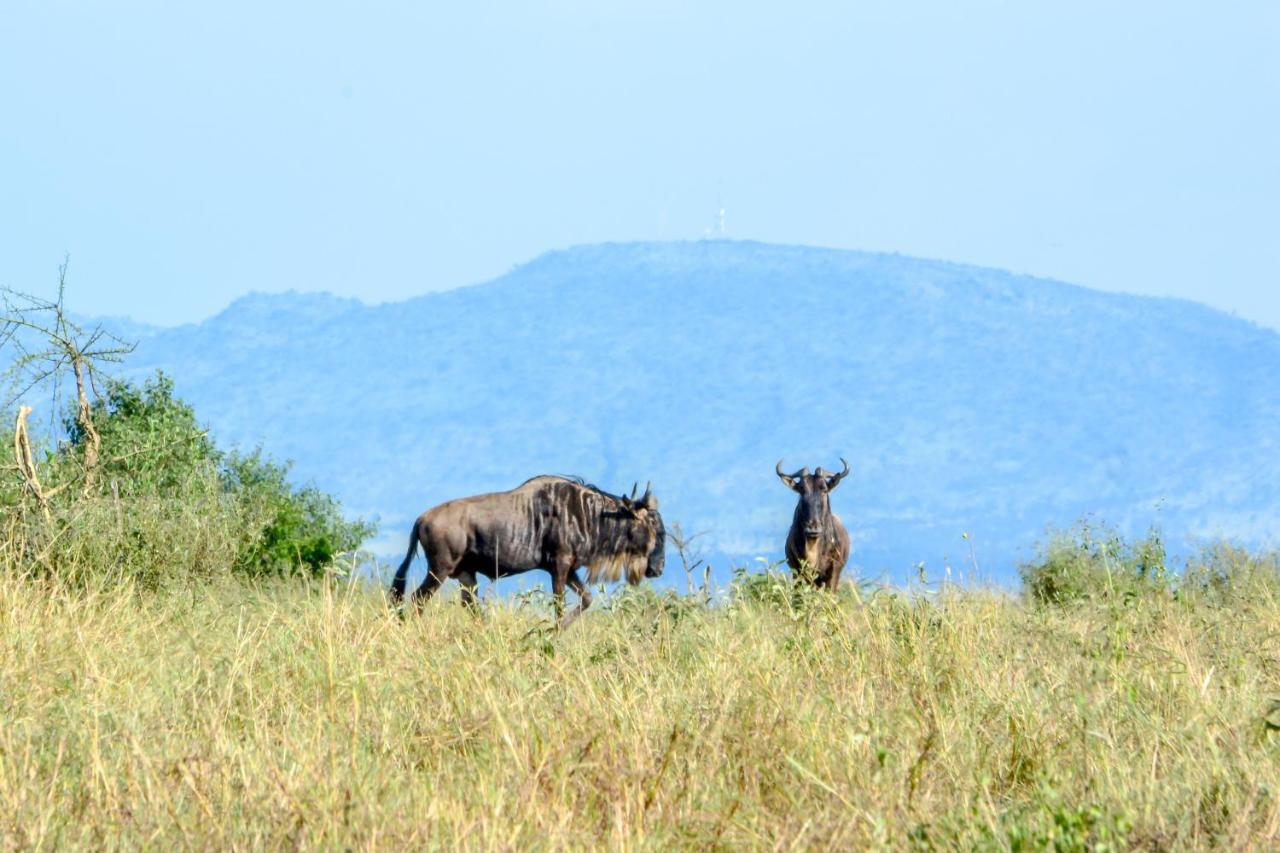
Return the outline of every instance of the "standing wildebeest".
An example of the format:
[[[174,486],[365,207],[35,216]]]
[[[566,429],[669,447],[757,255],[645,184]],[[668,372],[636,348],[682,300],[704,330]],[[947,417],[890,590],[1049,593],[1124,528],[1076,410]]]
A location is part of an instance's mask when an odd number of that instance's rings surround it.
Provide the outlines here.
[[[811,475],[807,467],[791,475],[784,474],[781,468],[781,459],[775,466],[776,473],[786,486],[800,495],[785,545],[786,560],[792,571],[810,580],[818,587],[824,586],[833,591],[838,587],[840,575],[849,555],[850,543],[849,535],[838,517],[830,509],[829,494],[849,472],[848,463],[841,459],[845,469],[836,475],[819,468]]]
[[[536,476],[513,490],[452,500],[425,512],[414,523],[407,555],[397,570],[391,591],[396,602],[404,597],[407,572],[420,542],[428,563],[428,575],[413,597],[420,604],[451,576],[462,584],[462,601],[473,605],[477,574],[494,579],[541,568],[550,574],[557,614],[562,613],[566,585],[577,593],[580,602],[560,624],[565,627],[591,604],[591,594],[578,573],[579,567],[587,567],[587,583],[624,578],[632,584],[661,575],[664,563],[665,532],[657,501],[649,487],[641,498],[611,495],[578,479],[555,476]]]

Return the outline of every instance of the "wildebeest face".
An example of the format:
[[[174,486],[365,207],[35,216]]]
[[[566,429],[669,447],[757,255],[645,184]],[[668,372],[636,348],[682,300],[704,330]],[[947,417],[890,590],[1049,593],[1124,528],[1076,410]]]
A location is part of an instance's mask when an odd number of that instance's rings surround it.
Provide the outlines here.
[[[665,559],[665,528],[660,515],[656,508],[648,512],[649,518],[650,543],[648,561],[645,573],[646,578],[656,578],[662,575]]]
[[[781,469],[781,459],[775,467],[776,473],[784,484],[799,495],[794,517],[794,525],[800,529],[806,539],[817,539],[829,528],[831,521],[829,494],[849,472],[848,464],[842,459],[844,470],[839,473],[826,472],[821,466],[812,475],[806,467],[792,475],[784,474]]]
[[[658,502],[648,487],[643,497],[637,500],[633,498],[622,498],[623,506],[630,515],[632,521],[628,534],[628,550],[637,557],[637,568],[643,560],[643,577],[654,578],[661,576],[665,561],[665,528],[658,507]],[[640,572],[628,572],[628,580],[634,584],[641,580]]]

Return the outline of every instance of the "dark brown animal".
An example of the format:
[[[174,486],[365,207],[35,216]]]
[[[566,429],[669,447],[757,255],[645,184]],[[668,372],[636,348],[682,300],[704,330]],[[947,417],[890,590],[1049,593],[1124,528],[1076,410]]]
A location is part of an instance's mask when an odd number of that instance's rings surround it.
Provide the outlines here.
[[[807,467],[791,475],[783,473],[780,459],[774,469],[783,483],[798,494],[799,498],[785,545],[786,560],[793,573],[819,587],[825,587],[834,591],[838,586],[841,573],[848,559],[850,548],[849,535],[838,517],[830,509],[829,494],[849,472],[849,465],[841,458],[844,468],[842,472],[833,474],[821,468],[811,475]]]
[[[420,543],[428,563],[427,577],[413,595],[420,605],[447,579],[456,577],[462,585],[462,602],[474,606],[477,574],[494,580],[540,568],[550,574],[557,615],[562,614],[566,586],[578,594],[579,604],[561,623],[563,628],[590,605],[592,598],[578,571],[581,566],[587,569],[586,583],[624,578],[631,584],[660,576],[664,566],[665,530],[656,499],[648,486],[642,497],[614,496],[577,479],[555,476],[538,476],[511,490],[452,500],[423,513],[414,524],[407,553],[394,578],[391,596],[398,602],[404,597],[407,573]]]

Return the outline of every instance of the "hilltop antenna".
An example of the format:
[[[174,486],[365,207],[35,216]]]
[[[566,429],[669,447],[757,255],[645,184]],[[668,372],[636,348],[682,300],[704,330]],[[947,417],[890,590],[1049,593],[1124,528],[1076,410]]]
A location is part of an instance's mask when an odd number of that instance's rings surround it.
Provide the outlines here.
[[[713,240],[722,240],[726,238],[726,231],[725,227],[726,211],[721,198],[718,196],[717,200],[715,221],[713,225],[704,230],[704,239]]]

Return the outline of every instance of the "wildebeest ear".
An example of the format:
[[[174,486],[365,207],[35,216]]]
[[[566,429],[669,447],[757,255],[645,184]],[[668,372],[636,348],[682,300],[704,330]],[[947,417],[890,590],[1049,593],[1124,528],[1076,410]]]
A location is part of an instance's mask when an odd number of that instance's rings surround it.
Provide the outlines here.
[[[635,506],[629,497],[623,496],[619,498],[622,511],[627,515],[631,517],[636,517],[636,512]]]

